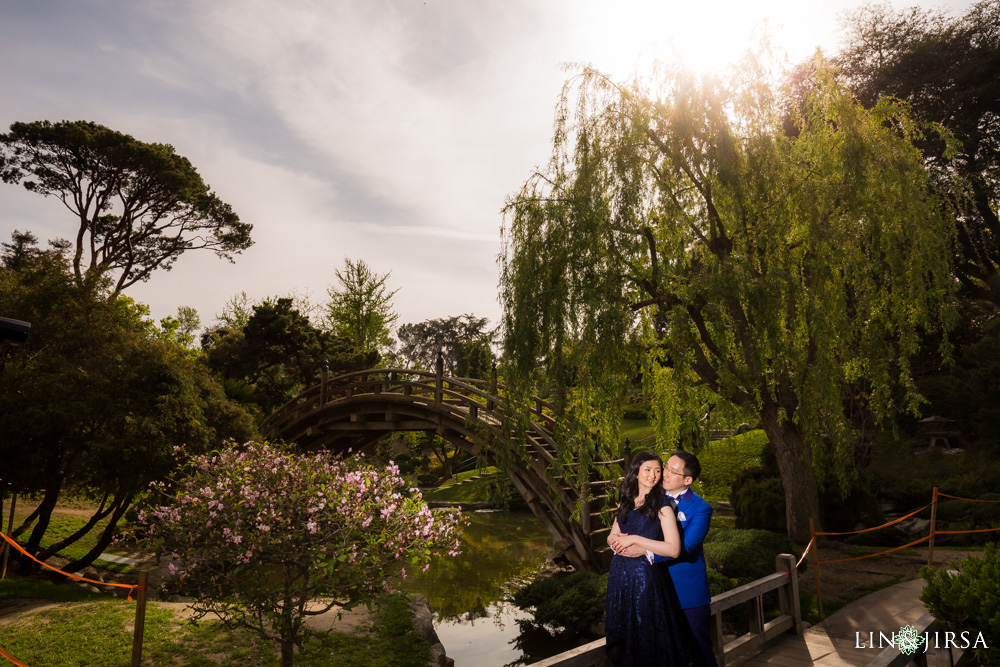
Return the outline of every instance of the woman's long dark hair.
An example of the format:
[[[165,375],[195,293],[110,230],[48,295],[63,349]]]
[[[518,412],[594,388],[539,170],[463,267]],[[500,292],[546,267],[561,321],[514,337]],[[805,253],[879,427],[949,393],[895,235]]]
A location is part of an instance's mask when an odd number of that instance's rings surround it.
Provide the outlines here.
[[[619,494],[619,504],[618,517],[619,525],[625,523],[627,514],[633,507],[638,494],[638,472],[643,463],[654,460],[659,463],[662,471],[663,463],[659,456],[648,450],[642,450],[633,456],[629,470],[622,483]],[[653,521],[657,518],[662,506],[663,492],[662,483],[657,483],[647,494],[642,505],[636,509]]]

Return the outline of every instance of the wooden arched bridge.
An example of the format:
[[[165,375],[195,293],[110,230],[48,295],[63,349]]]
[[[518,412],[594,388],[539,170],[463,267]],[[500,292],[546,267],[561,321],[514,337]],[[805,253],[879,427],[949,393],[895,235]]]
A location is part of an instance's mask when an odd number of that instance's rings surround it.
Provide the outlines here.
[[[433,431],[458,448],[504,470],[523,499],[554,540],[562,556],[578,570],[606,571],[611,555],[605,540],[610,529],[600,517],[607,504],[607,490],[620,479],[622,461],[593,461],[585,467],[576,460],[565,461],[555,437],[557,430],[551,403],[533,397],[531,406],[520,412],[501,395],[495,377],[491,382],[442,375],[440,363],[436,373],[405,369],[379,369],[354,372],[330,378],[325,372],[321,382],[298,395],[267,419],[261,430],[268,439],[295,443],[306,449],[327,449],[338,452],[355,451],[394,431]]]

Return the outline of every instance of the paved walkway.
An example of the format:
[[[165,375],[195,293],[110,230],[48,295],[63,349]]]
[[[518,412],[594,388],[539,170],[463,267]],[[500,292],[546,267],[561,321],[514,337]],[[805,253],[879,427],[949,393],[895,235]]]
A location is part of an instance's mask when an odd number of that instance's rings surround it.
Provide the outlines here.
[[[808,629],[800,636],[786,635],[759,653],[735,664],[751,667],[763,665],[776,665],[786,667],[805,667],[814,665],[823,667],[868,665],[881,651],[880,647],[872,648],[868,633],[874,633],[874,641],[878,644],[880,631],[888,636],[903,626],[916,622],[927,611],[919,599],[925,581],[916,578],[870,594],[845,606],[819,624]],[[928,656],[929,665],[934,665],[933,656]]]

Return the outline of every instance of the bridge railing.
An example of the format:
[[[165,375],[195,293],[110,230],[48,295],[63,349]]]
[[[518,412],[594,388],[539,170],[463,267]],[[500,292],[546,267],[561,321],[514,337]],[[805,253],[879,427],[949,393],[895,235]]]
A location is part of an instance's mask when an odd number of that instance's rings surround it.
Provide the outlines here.
[[[754,654],[760,650],[767,641],[787,632],[799,634],[803,631],[794,556],[787,554],[782,554],[776,557],[776,572],[727,592],[713,597],[710,604],[713,649],[720,667],[731,664],[738,658]],[[604,667],[610,664],[606,657],[605,638],[590,643],[535,663],[530,667]],[[750,623],[749,632],[725,643],[722,633],[722,613],[745,603],[749,611]],[[776,618],[765,621],[763,596],[773,591],[778,591],[780,615]]]

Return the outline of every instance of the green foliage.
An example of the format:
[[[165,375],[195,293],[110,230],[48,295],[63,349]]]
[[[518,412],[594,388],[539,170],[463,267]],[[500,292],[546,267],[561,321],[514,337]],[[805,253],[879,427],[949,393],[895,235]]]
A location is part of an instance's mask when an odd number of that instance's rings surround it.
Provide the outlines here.
[[[751,528],[778,531],[786,531],[786,522],[784,509],[785,503],[784,489],[780,478],[764,473],[760,467],[741,472],[732,485],[731,502],[736,518],[736,528]]]
[[[917,139],[935,186],[961,202],[962,210],[955,218],[957,245],[953,271],[968,296],[1000,306],[1000,221],[997,214],[1000,201],[1000,184],[995,176],[1000,168],[1000,126],[995,122],[1000,106],[1000,83],[994,73],[1000,58],[1000,5],[994,0],[985,0],[970,4],[962,16],[949,16],[941,10],[912,7],[896,10],[888,3],[864,5],[846,14],[846,47],[837,60],[853,91],[865,105],[874,105],[887,96],[907,102],[914,117],[945,126],[960,144],[953,145],[932,133]]]
[[[786,497],[773,447],[766,440],[759,451],[760,465],[742,468],[734,477],[731,485],[730,500],[736,516],[736,527],[741,528],[757,528],[767,530],[784,531],[786,527],[784,510]],[[857,472],[847,482],[846,491],[831,475],[819,490],[820,510],[818,517],[823,528],[835,531],[845,531],[853,529],[857,524],[876,525],[882,522],[882,513],[877,499],[870,488],[870,481],[865,473]],[[828,447],[819,460],[833,466],[834,455]]]
[[[752,529],[722,529],[710,531],[704,544],[706,564],[723,575],[741,584],[775,573],[776,556],[785,553],[798,557],[800,550],[789,538],[782,534],[764,530]]]
[[[25,547],[42,560],[79,539],[103,519],[107,519],[98,541],[67,569],[72,572],[88,564],[109,545],[119,521],[137,493],[151,481],[162,478],[174,467],[174,447],[186,446],[193,451],[205,450],[231,438],[248,438],[254,431],[249,415],[229,400],[201,363],[180,347],[157,339],[155,329],[145,320],[143,307],[126,297],[110,297],[108,282],[99,276],[77,283],[59,252],[45,251],[7,265],[12,255],[6,254],[0,272],[0,312],[33,323],[28,341],[12,356],[0,378],[0,469],[19,471],[11,480],[14,492],[37,492],[42,498],[38,516],[14,532],[32,529]],[[54,508],[63,489],[85,489],[95,497],[98,508],[89,525],[40,551]]]
[[[459,316],[431,319],[418,323],[401,324],[397,332],[399,343],[398,353],[408,366],[428,370],[434,370],[438,353],[441,353],[445,373],[454,376],[488,379],[493,360],[490,344],[496,335],[488,329],[489,320],[469,314]]]
[[[738,586],[735,579],[728,577],[712,567],[708,567],[706,571],[709,584],[710,592],[711,596],[719,595],[732,589]]]
[[[392,345],[391,329],[398,316],[392,309],[392,298],[398,290],[388,291],[387,282],[392,272],[378,275],[362,260],[353,261],[346,257],[344,270],[334,269],[339,285],[328,288],[329,302],[327,306],[326,322],[329,329],[349,341],[364,354],[378,354]]]
[[[869,468],[873,488],[879,496],[894,503],[900,510],[913,511],[929,503],[933,487],[937,485],[942,492],[968,498],[979,498],[1000,488],[1000,459],[987,448],[970,448],[959,456],[944,455],[939,451],[926,452],[926,440],[914,441],[895,441],[884,445],[877,450]]]
[[[571,633],[583,634],[602,620],[605,612],[607,585],[607,577],[587,572],[574,572],[568,575],[537,580],[516,592],[512,597],[512,603],[522,609],[533,609],[534,621],[538,625],[555,627]]]
[[[193,249],[208,249],[229,260],[252,244],[250,236],[252,225],[242,222],[231,207],[211,192],[191,163],[166,144],[147,143],[95,123],[86,121],[12,123],[9,133],[0,135],[0,177],[7,183],[23,183],[26,190],[61,200],[71,213],[77,226],[70,235],[75,241],[72,258],[73,276],[82,285],[85,275],[94,276],[108,271],[117,275],[109,296],[117,297],[122,290],[138,282],[147,281],[155,269],[169,270],[183,252]]]
[[[918,350],[922,332],[949,326],[952,297],[948,271],[950,223],[947,203],[933,194],[920,152],[910,143],[922,132],[900,106],[884,101],[870,111],[858,105],[821,62],[800,88],[773,88],[761,59],[748,58],[723,76],[702,78],[681,69],[655,73],[655,81],[616,82],[587,67],[565,85],[557,110],[552,160],[506,202],[500,284],[509,385],[532,388],[540,359],[557,403],[563,401],[581,429],[613,436],[613,420],[602,413],[620,410],[620,398],[638,369],[653,379],[653,412],[673,413],[678,440],[695,413],[694,384],[760,419],[782,462],[790,533],[808,539],[808,517],[819,515],[818,484],[828,472],[849,482],[855,433],[845,398],[867,406],[870,420],[878,425],[918,406],[908,361]],[[831,442],[832,458],[812,446]]]
[[[177,317],[168,316],[161,319],[158,335],[161,339],[175,344],[187,350],[194,350],[195,334],[202,325],[196,309],[188,306],[178,306]]]
[[[345,337],[318,329],[294,305],[292,297],[281,297],[254,306],[243,330],[221,325],[202,336],[202,344],[209,367],[229,381],[227,390],[233,398],[240,397],[256,404],[264,415],[269,414],[306,387],[318,383],[325,364],[335,374],[372,366],[376,360],[376,354],[364,354]],[[234,322],[239,319],[238,314],[233,314]]]
[[[958,633],[970,631],[974,643],[979,632],[983,633],[987,648],[972,648],[971,653],[979,665],[1000,665],[1000,547],[996,542],[987,546],[981,558],[972,555],[963,561],[957,574],[925,567],[921,572],[926,584],[920,598],[945,630]]]
[[[695,485],[695,491],[711,502],[730,501],[731,488],[738,475],[744,470],[755,467],[760,464],[761,453],[767,444],[767,435],[761,430],[756,430],[709,443],[697,454],[703,470]],[[783,516],[784,510],[782,502],[779,513]],[[752,527],[764,527],[759,524]]]

